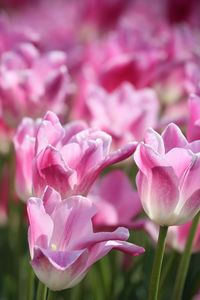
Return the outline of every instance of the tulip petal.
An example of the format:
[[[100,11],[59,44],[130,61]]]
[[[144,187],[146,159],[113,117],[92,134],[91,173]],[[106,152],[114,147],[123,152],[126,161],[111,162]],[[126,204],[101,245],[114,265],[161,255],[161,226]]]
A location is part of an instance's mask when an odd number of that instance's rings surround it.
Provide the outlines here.
[[[78,169],[78,166],[80,162],[81,158],[81,154],[82,154],[80,145],[76,143],[70,143],[63,146],[60,151],[62,157],[66,165],[71,169]]]
[[[195,191],[184,204],[182,208],[178,213],[180,221],[179,224],[184,223],[188,221],[193,219],[196,214],[197,214],[200,209],[200,189],[199,189]]]
[[[198,155],[193,155],[193,160],[191,164],[181,181],[181,184],[180,189],[182,201],[180,202],[180,206],[184,205],[184,203],[187,199],[191,197],[193,193],[195,193],[199,188],[199,181],[200,163],[200,156]]]
[[[143,143],[140,143],[137,147],[137,148],[134,154],[134,159],[137,165],[144,175],[145,174],[147,177],[151,171],[152,168],[156,166],[167,166],[167,162],[165,161],[163,157],[153,150],[150,146]]]
[[[177,126],[173,123],[172,123],[168,125],[162,134],[163,142],[164,140],[165,150],[166,152],[170,151],[173,148],[184,148],[187,144],[188,143],[187,140],[181,131],[178,126]]]
[[[54,291],[70,288],[77,284],[82,280],[85,275],[87,270],[86,265],[88,257],[88,253],[87,250],[74,251],[57,254],[51,252],[45,251],[42,252],[40,248],[35,251],[34,259],[31,263],[35,273],[40,280],[49,288]],[[58,265],[55,261],[62,261],[62,266]]]
[[[130,255],[136,256],[141,254],[145,252],[144,248],[143,248],[127,242],[119,240],[114,240],[116,241],[112,241],[102,242],[95,245],[90,249],[89,258],[87,264],[88,269],[92,264],[93,264],[104,256],[113,249],[115,249],[121,251]]]
[[[153,150],[161,155],[165,154],[165,147],[163,141],[163,140],[159,134],[151,128],[147,130],[145,136],[145,143],[149,145],[150,145]]]
[[[57,205],[57,209],[53,213],[52,217],[54,221],[54,230],[51,241],[51,244],[55,244],[57,248],[61,249],[65,249],[66,245],[69,250],[72,248],[74,249],[78,246],[75,245],[80,241],[89,239],[93,234],[93,229],[91,219],[96,213],[96,209],[92,201],[86,198],[79,196],[74,196],[62,201],[61,203]],[[73,238],[79,236],[78,240]]]
[[[93,141],[93,142],[97,141],[95,142],[101,141],[102,143],[103,153],[105,157],[109,152],[109,151],[111,144],[112,139],[111,136],[106,133],[102,131],[89,128],[78,133],[70,139],[70,143],[74,142],[80,144],[89,143]]]
[[[83,252],[88,252],[87,249],[78,250],[70,251],[58,251],[51,249],[45,249],[40,247],[36,247],[34,250],[34,257],[33,262],[37,263],[36,262],[36,260],[43,255],[49,260],[50,264],[58,270],[62,270],[63,271],[70,267],[73,263],[74,264],[79,257],[85,253]]]
[[[148,200],[148,204],[146,203],[148,210],[148,215],[157,223],[161,225],[165,225],[170,224],[171,220],[170,217],[174,210],[179,200],[178,179],[175,174],[171,167],[154,167],[152,170],[152,174],[150,191],[150,195],[146,194]]]
[[[65,134],[62,140],[62,144],[64,145],[68,143],[72,137],[80,132],[80,131],[88,129],[87,128],[87,124],[83,121],[74,121],[69,123],[64,126]]]
[[[29,246],[32,259],[33,257],[33,252],[34,246],[36,243],[42,247],[43,247],[47,246],[50,240],[53,230],[53,222],[49,216],[45,211],[44,209],[42,200],[37,198],[30,198],[27,205],[27,211],[30,223],[29,231],[28,236]]]
[[[53,146],[57,144],[64,136],[64,130],[60,123],[58,118],[54,113],[49,111],[50,112],[47,112],[41,124],[38,129],[38,131],[36,137],[36,154],[37,154],[42,150],[46,148],[46,146],[51,145]]]
[[[78,245],[79,248],[89,247],[97,243],[106,241],[111,240],[122,240],[124,241],[128,239],[129,237],[129,232],[127,228],[122,227],[118,227],[117,229],[112,232],[101,232],[93,233],[93,235],[91,237],[89,236],[84,239],[86,240],[80,239],[80,243]]]
[[[192,164],[194,159],[194,155],[189,151],[183,148],[172,148],[165,156],[165,158],[167,162],[170,166],[173,166],[173,169],[177,177],[181,179],[181,178],[187,170],[191,165]]]
[[[49,145],[44,152],[40,152],[33,164],[33,183],[34,193],[39,196],[41,196],[44,190],[47,185],[55,188],[61,195],[65,195],[70,192],[73,187],[70,185],[70,181],[69,179],[72,174],[73,176],[73,171],[66,165],[62,158],[60,153],[56,149]]]
[[[98,176],[101,172],[103,170],[107,167],[111,165],[119,162],[131,156],[134,152],[136,148],[137,144],[137,142],[132,142],[134,143],[128,143],[127,145],[120,149],[111,153],[112,154],[107,155],[105,159],[96,166],[93,168],[83,177],[81,182],[79,186],[79,190],[81,190],[84,195],[87,195],[91,186],[94,182]]]
[[[43,199],[43,203],[45,210],[47,214],[52,215],[53,212],[57,205],[62,201],[59,193],[57,192],[52,188],[48,186],[47,186],[44,192],[42,199]]]

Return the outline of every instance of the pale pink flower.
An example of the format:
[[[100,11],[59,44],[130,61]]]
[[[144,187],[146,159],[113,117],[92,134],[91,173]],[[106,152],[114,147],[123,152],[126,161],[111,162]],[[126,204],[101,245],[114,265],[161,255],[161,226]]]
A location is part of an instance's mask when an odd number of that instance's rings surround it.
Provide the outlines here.
[[[92,217],[97,213],[93,203],[88,199],[81,196],[75,196],[62,200],[60,194],[49,187],[47,187],[42,198],[30,198],[27,206],[30,225],[28,237],[31,257],[31,263],[35,273],[40,280],[52,290],[60,290],[72,287],[81,281],[93,264],[107,254],[110,250],[115,249],[134,255],[138,255],[143,253],[144,249],[138,246],[126,242],[129,236],[128,229],[121,227],[112,232],[103,232],[93,233]]]
[[[53,51],[42,55],[32,44],[26,43],[18,45],[15,50],[4,52],[1,57],[0,70],[0,90],[1,118],[10,126],[14,127],[20,123],[21,119],[25,116],[29,116],[34,118],[42,116],[48,109],[60,114],[66,113],[66,100],[67,94],[72,92],[72,88],[67,71],[66,64],[66,56],[63,52],[57,51]]]
[[[95,182],[88,196],[92,200],[93,200],[97,208],[97,212],[93,219],[93,223],[96,228],[110,228],[120,226],[124,226],[130,228],[135,228],[137,220],[135,220],[138,215],[142,210],[141,202],[139,198],[138,193],[134,190],[130,181],[128,177],[124,172],[119,170],[115,170],[110,172]]]
[[[59,120],[54,113],[48,112],[38,126],[35,122],[35,125],[30,121],[24,121],[17,131],[14,141],[18,163],[17,170],[17,190],[20,192],[22,199],[27,200],[27,196],[33,188],[34,195],[41,196],[46,186],[48,185],[54,188],[64,197],[80,194],[85,195],[87,194],[91,186],[102,170],[108,166],[128,158],[135,150],[137,143],[133,142],[126,145],[122,148],[113,152],[110,152],[112,137],[104,132],[90,128],[86,128],[86,124],[80,121],[71,122],[64,127],[60,124]],[[27,123],[32,123],[32,124],[29,129]],[[28,193],[24,192],[28,190]]]
[[[133,140],[139,141],[143,139],[145,131],[149,127],[155,127],[157,124],[159,105],[157,97],[153,89],[147,88],[136,90],[130,83],[124,83],[111,93],[109,93],[104,89],[99,86],[93,85],[89,85],[84,96],[84,106],[82,109],[82,114],[78,116],[87,120],[91,127],[98,128],[107,132],[112,136],[115,147],[118,147]]]
[[[120,149],[110,153],[110,149],[112,140],[111,136],[102,131],[91,128],[85,129],[83,125],[80,126],[80,123],[69,123],[67,127],[63,128],[55,114],[48,112],[44,118],[38,130],[36,137],[36,149],[33,167],[33,184],[34,194],[41,196],[46,185],[49,185],[56,189],[63,197],[80,194],[87,195],[88,192],[91,186],[102,170],[113,164],[121,161],[129,157],[135,150],[137,143],[133,142],[126,145]]]
[[[158,133],[151,129],[148,130],[145,139],[145,143],[140,143],[137,148],[134,157],[139,170],[137,177],[137,184],[138,190],[142,203],[144,209],[148,216],[157,224],[170,226],[185,223],[190,220],[196,215],[200,208],[200,184],[199,180],[200,168],[200,143],[196,142],[189,144],[179,128],[175,124],[170,124],[164,131],[161,137]]]

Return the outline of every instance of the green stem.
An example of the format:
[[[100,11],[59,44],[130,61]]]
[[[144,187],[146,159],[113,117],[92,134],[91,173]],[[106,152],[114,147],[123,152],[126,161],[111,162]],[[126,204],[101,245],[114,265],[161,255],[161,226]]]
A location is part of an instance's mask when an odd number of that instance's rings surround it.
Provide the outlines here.
[[[162,263],[164,254],[165,246],[165,240],[167,233],[168,227],[166,226],[160,226],[158,241],[155,255],[154,260],[151,277],[149,291],[149,300],[156,300],[158,296],[158,291],[160,278]]]
[[[39,281],[38,287],[37,290],[37,295],[36,300],[46,300],[47,292],[47,288],[44,284]]]
[[[33,298],[34,286],[34,282],[35,276],[31,266],[29,264],[28,268],[27,285],[27,300],[32,300]]]
[[[180,261],[178,269],[177,274],[176,280],[174,288],[173,297],[174,300],[180,300],[182,296],[184,285],[187,273],[189,266],[191,255],[192,248],[193,242],[198,225],[199,222],[200,212],[194,217],[190,230],[186,245]]]
[[[48,294],[47,300],[55,300],[56,298],[56,293],[50,290],[49,289]]]
[[[159,297],[157,298],[160,298],[160,296],[163,292],[163,289],[164,283],[166,280],[168,276],[175,259],[176,255],[176,253],[171,253],[170,257],[167,257],[167,261],[165,265],[163,265],[163,269],[160,280],[159,289]]]

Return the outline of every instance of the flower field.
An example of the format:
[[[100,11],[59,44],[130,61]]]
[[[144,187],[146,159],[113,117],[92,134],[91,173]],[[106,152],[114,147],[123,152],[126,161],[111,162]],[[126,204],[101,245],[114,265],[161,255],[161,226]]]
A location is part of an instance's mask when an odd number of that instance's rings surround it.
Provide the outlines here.
[[[1,0],[0,5],[0,300],[200,300],[200,75],[200,2],[196,0],[90,0]]]

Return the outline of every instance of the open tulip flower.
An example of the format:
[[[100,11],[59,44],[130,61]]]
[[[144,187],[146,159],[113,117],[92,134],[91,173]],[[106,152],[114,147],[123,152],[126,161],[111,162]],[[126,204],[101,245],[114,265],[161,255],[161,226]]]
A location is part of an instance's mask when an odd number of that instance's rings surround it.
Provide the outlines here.
[[[149,218],[159,225],[177,225],[185,223],[193,218],[198,212],[200,208],[200,183],[199,179],[200,173],[200,145],[199,141],[189,143],[176,125],[172,123],[166,128],[161,136],[158,133],[151,129],[148,130],[145,138],[145,142],[139,144],[134,156],[136,163],[139,168],[139,172],[137,176],[137,184],[139,195],[140,195],[143,207]]]
[[[98,260],[107,254],[110,250],[115,249],[134,255],[138,255],[143,253],[145,249],[130,243],[126,242],[129,236],[128,229],[121,227],[112,232],[93,232],[92,219],[96,212],[93,202],[86,198],[81,196],[74,196],[61,201],[61,195],[51,188],[47,187],[41,199],[33,197],[29,199],[27,208],[30,225],[29,230],[29,246],[31,257],[31,263],[34,270],[39,279],[44,283],[52,290],[60,290],[72,287],[78,283],[85,275],[90,267]]]
[[[26,180],[30,182],[33,179],[33,187],[34,195],[38,196],[42,195],[46,186],[49,185],[55,189],[64,197],[80,194],[86,196],[91,186],[101,171],[108,166],[127,158],[135,151],[137,143],[133,142],[126,145],[120,149],[110,153],[110,149],[112,137],[104,132],[95,129],[87,128],[85,122],[73,122],[64,127],[60,123],[56,115],[52,112],[48,112],[43,119],[40,124],[36,123],[39,129],[35,131],[35,136],[25,143],[24,138],[27,141],[26,126],[25,121],[16,133],[15,140],[15,149],[20,161],[17,171],[17,185],[26,185]],[[22,167],[26,159],[26,167]],[[23,190],[22,186],[16,190]],[[27,147],[23,147],[24,143]],[[24,178],[22,182],[20,178]],[[17,152],[20,148],[20,153]],[[32,152],[33,147],[34,151]]]

